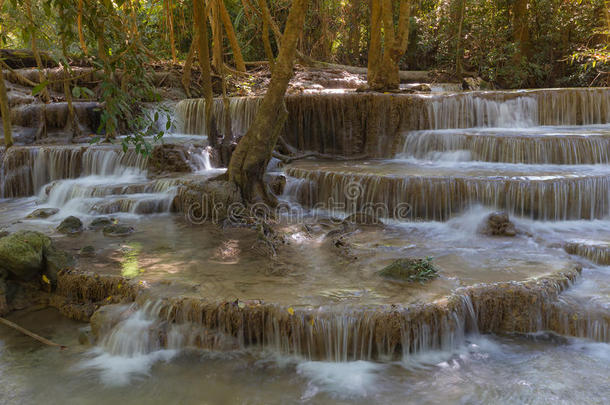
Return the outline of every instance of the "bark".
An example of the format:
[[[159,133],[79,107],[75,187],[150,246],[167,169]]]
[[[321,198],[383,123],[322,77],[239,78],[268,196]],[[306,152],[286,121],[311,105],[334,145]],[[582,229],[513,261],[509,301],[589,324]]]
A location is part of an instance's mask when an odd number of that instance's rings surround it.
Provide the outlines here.
[[[369,87],[375,90],[391,90],[398,89],[400,84],[399,63],[402,56],[406,51],[408,44],[410,9],[410,0],[401,0],[399,7],[398,28],[394,27],[392,0],[372,0],[371,5],[371,40],[369,54],[369,70],[368,81]],[[381,31],[383,27],[383,42],[381,38]]]
[[[174,26],[173,19],[173,8],[171,0],[166,0],[166,6],[167,20],[170,40],[170,44],[172,57],[172,62],[175,63],[177,62],[177,59],[175,43]]]
[[[36,61],[37,67],[39,71],[39,79],[40,83],[46,82],[46,78],[44,72],[44,68],[41,57],[38,51],[36,33],[35,34],[36,29],[31,8],[31,0],[26,0],[24,4],[25,4],[27,14],[31,28],[30,37],[31,35],[31,49],[33,54]],[[40,94],[42,99],[45,103],[50,103],[50,98],[48,90],[45,85]]]
[[[71,77],[70,70],[68,63],[68,57],[66,39],[64,30],[60,31],[61,48],[64,59],[62,64],[64,75],[63,86],[64,94],[68,107],[68,120],[70,124],[72,132],[72,136],[76,136],[80,135],[80,131],[77,120],[73,104],[72,94],[70,84],[71,84],[70,75]],[[60,19],[66,23],[64,19],[64,7],[60,3],[59,8],[59,13]]]
[[[527,57],[529,53],[529,39],[528,16],[528,0],[516,0],[513,7],[513,41],[518,44],[518,50],[514,56],[514,63],[520,63],[523,57]]]
[[[243,72],[247,71],[245,65],[241,50],[236,36],[230,16],[224,4],[224,0],[218,0],[219,9],[220,17],[233,52],[233,56],[235,63],[236,70]]]
[[[205,101],[205,116],[206,127],[208,134],[208,140],[211,147],[216,147],[216,134],[214,121],[212,116],[213,98],[210,58],[208,43],[208,36],[205,11],[203,0],[193,0],[193,7],[195,30],[197,38],[199,64],[201,69],[201,76],[202,88]]]
[[[187,97],[191,97],[190,87],[191,85],[191,80],[192,64],[194,60],[195,56],[195,50],[197,45],[198,39],[196,33],[193,39],[188,52],[183,69],[181,81]]]
[[[221,74],[223,63],[223,45],[222,24],[219,17],[219,0],[211,0],[211,11],[209,15],[210,24],[212,28],[213,56],[212,54],[212,65],[216,73]]]
[[[78,14],[77,19],[78,33],[80,45],[83,52],[86,56],[88,54],[88,50],[86,44],[83,31],[82,19],[83,15],[83,0],[79,0],[78,3]]]
[[[466,0],[457,0],[457,15],[458,25],[456,45],[456,77],[461,80],[463,72],[463,58],[464,54],[462,33],[464,17],[465,9],[465,4]]]
[[[269,34],[269,20],[263,15],[262,19],[263,23],[262,34],[262,39],[264,47],[265,52],[268,60],[271,71],[273,71],[274,61],[274,57],[270,41]],[[258,0],[263,1],[265,0]]]
[[[0,69],[0,112],[2,116],[3,127],[4,135],[4,143],[6,148],[10,148],[13,144],[11,124],[10,106],[9,106],[5,83],[2,69]]]
[[[227,174],[229,180],[238,186],[245,201],[250,202],[260,200],[270,203],[275,203],[274,199],[268,191],[263,179],[264,172],[272,154],[288,114],[286,109],[284,97],[289,81],[293,74],[293,69],[299,35],[303,28],[307,8],[309,0],[293,0],[282,39],[282,43],[269,86],[253,123],[244,137],[238,145],[231,159]]]

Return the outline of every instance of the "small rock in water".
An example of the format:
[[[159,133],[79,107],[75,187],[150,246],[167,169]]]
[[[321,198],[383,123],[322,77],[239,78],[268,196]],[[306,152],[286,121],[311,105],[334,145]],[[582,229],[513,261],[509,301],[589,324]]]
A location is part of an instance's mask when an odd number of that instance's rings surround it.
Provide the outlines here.
[[[79,253],[81,257],[91,257],[95,256],[95,249],[93,246],[89,245],[80,249]]]
[[[92,229],[96,230],[107,226],[113,224],[113,222],[110,218],[106,217],[98,217],[100,218],[96,218],[90,223],[89,228]]]
[[[83,225],[82,221],[78,218],[74,216],[69,216],[61,222],[59,226],[57,227],[57,231],[61,233],[70,235],[77,234],[83,231]]]
[[[2,238],[6,236],[10,235],[10,232],[6,230],[0,230],[0,238]]]
[[[516,236],[517,232],[514,224],[510,220],[508,214],[502,211],[500,212],[495,212],[491,213],[479,227],[478,231],[484,235],[497,236],[506,236],[511,237]]]
[[[58,213],[60,209],[54,208],[41,208],[35,210],[26,217],[27,218],[31,219],[36,218],[47,218]]]
[[[397,259],[391,264],[382,269],[379,273],[382,277],[384,277],[400,281],[412,282],[416,281],[423,282],[438,277],[438,270],[433,264],[431,258],[415,259],[411,258]]]
[[[134,232],[134,228],[129,226],[118,224],[113,224],[105,227],[104,226],[103,232],[105,236],[127,236]]]

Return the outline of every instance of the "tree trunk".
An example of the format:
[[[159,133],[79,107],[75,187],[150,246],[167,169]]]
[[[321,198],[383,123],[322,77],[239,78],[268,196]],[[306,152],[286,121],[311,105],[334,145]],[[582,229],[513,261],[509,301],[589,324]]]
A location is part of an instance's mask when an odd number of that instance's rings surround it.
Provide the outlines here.
[[[262,39],[264,47],[265,52],[268,60],[271,71],[273,71],[274,63],[274,56],[271,45],[270,41],[269,32],[269,22],[263,13],[262,19],[263,23],[262,32]],[[264,1],[266,0],[261,0]]]
[[[43,63],[37,48],[37,39],[35,33],[36,29],[31,8],[31,0],[26,0],[25,5],[27,14],[31,28],[30,37],[31,35],[31,47],[39,72],[39,79],[40,83],[44,83],[46,80],[46,76],[45,78]],[[48,90],[45,85],[41,92],[41,96],[42,100],[46,103],[50,103],[50,98]]]
[[[230,16],[224,4],[224,0],[218,0],[220,16],[223,25],[233,52],[233,56],[235,64],[236,70],[241,72],[245,72],[246,68],[242,54],[233,26]]]
[[[518,50],[514,56],[514,63],[520,63],[523,57],[527,57],[529,52],[529,39],[528,16],[528,0],[515,0],[513,8],[513,39],[518,45]]]
[[[367,79],[370,88],[374,90],[391,90],[398,89],[400,84],[399,63],[408,46],[410,10],[410,0],[401,0],[399,6],[398,29],[395,31],[392,4],[392,0],[372,0],[371,5],[371,40],[369,54],[369,73]],[[381,40],[381,31],[383,27],[383,46]]]
[[[457,14],[458,26],[456,42],[456,77],[461,80],[463,72],[463,58],[464,54],[462,33],[464,17],[465,9],[465,4],[466,0],[457,0]]]
[[[215,72],[220,75],[223,65],[223,45],[222,24],[219,17],[219,0],[211,0],[211,11],[209,15],[209,19],[212,30],[212,42],[213,46],[212,61],[212,66]]]
[[[205,101],[205,123],[208,134],[208,141],[211,147],[216,147],[216,133],[214,121],[212,115],[213,101],[213,97],[211,73],[210,58],[208,42],[208,35],[205,11],[203,0],[193,0],[193,7],[195,30],[198,41],[198,55],[201,72],[202,89]]]
[[[83,0],[79,0],[78,3],[78,10],[77,23],[79,40],[81,48],[84,54],[87,55],[88,51],[85,40],[83,30],[82,18],[83,16]]]
[[[293,0],[282,39],[282,43],[269,86],[253,123],[243,138],[239,143],[231,159],[227,173],[229,181],[234,182],[239,188],[245,201],[252,202],[260,200],[270,203],[275,203],[263,181],[263,176],[287,117],[287,112],[284,97],[289,81],[293,74],[293,67],[299,35],[303,28],[307,8],[309,0]]]
[[[191,80],[192,64],[194,60],[195,55],[195,51],[198,40],[196,32],[188,51],[188,52],[183,69],[181,81],[187,97],[191,97],[190,87],[191,85]]]
[[[10,108],[8,100],[4,78],[2,69],[0,69],[0,112],[2,116],[4,135],[4,143],[6,148],[12,147],[13,143],[11,128],[11,121]]]
[[[62,64],[64,75],[63,86],[64,94],[68,107],[68,121],[71,127],[71,133],[72,137],[80,135],[80,131],[76,117],[73,102],[71,89],[70,70],[69,66],[65,31],[62,29],[60,33],[61,46],[62,54],[64,59]],[[59,4],[59,14],[60,18],[65,24],[67,23],[64,18],[64,8],[63,4]]]

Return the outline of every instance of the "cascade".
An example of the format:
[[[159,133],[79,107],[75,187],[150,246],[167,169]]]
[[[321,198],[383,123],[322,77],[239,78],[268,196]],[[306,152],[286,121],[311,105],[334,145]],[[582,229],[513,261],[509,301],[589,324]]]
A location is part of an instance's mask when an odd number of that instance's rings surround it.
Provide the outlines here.
[[[499,131],[489,130],[439,130],[435,131],[427,130],[407,132],[402,142],[402,151],[399,157],[413,157],[417,159],[436,160],[447,160],[456,155],[459,160],[473,160],[489,162],[524,163],[529,164],[566,164],[570,165],[587,164],[610,164],[610,131],[583,135],[578,133],[578,129],[568,130],[558,130],[548,129],[546,133],[542,130],[535,131],[524,129]],[[466,152],[460,155],[460,151]]]
[[[377,157],[389,157],[393,155],[400,140],[400,134],[412,130],[500,127],[507,128],[529,128],[541,125],[590,125],[610,123],[610,89],[583,89],[552,89],[517,91],[494,91],[461,93],[396,95],[360,93],[316,94],[292,95],[286,97],[286,104],[289,114],[282,136],[291,145],[300,150],[311,150],[323,153],[351,156],[365,153]],[[192,99],[179,102],[176,107],[178,132],[201,135],[206,135],[205,120],[205,102],[201,99]],[[236,136],[244,135],[255,116],[261,97],[237,97],[230,100],[230,113],[233,132]],[[225,113],[221,99],[215,99],[213,109],[217,122],[224,122]]]

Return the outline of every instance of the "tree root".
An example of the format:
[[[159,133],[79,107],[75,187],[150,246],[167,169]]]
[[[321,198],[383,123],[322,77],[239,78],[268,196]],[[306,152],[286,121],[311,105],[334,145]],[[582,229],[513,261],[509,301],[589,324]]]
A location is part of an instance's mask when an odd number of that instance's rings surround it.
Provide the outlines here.
[[[290,156],[281,154],[278,152],[273,152],[273,156],[281,161],[286,164],[288,164],[298,160],[309,158],[314,158],[326,160],[350,161],[361,160],[369,158],[369,154],[365,154],[348,157],[318,153],[319,152],[309,152],[301,155],[295,156]]]

